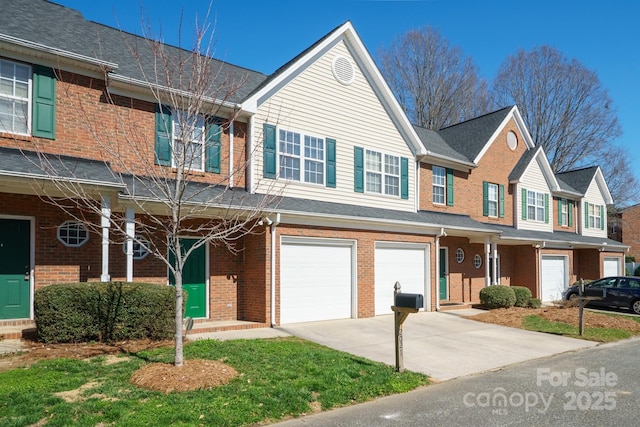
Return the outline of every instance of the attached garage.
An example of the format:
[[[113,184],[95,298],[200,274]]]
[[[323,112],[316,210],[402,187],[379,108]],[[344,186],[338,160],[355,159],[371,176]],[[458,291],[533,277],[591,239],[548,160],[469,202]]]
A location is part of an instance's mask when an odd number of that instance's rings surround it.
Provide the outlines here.
[[[356,242],[352,240],[282,237],[280,252],[280,324],[337,319],[355,317],[356,310],[355,279]]]
[[[429,251],[429,245],[408,244],[385,242],[377,242],[375,250],[375,315],[390,314],[393,301],[394,284],[399,281],[402,293],[424,294],[425,307],[428,311],[429,303],[428,269]]]
[[[542,301],[552,301],[561,299],[561,294],[563,290],[567,288],[568,274],[567,267],[568,261],[566,256],[542,256],[541,267],[541,272],[540,297]]]
[[[604,260],[604,277],[615,276],[621,275],[621,258],[607,257]]]

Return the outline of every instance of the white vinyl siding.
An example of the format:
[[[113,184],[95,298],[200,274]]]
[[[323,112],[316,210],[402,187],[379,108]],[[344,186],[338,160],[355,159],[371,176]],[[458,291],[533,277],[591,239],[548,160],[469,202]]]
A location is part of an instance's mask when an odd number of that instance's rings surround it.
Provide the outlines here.
[[[582,234],[586,236],[607,238],[607,211],[605,202],[601,192],[595,179],[594,179],[589,186],[581,203],[580,222],[582,225]],[[594,206],[594,209],[589,211],[589,222],[593,221],[593,227],[591,223],[585,225],[585,213],[584,211],[586,202],[590,207]],[[600,207],[602,206],[603,212],[602,219],[600,219]]]
[[[366,76],[357,65],[358,61],[352,60],[355,66],[355,77],[351,85],[344,85],[336,81],[331,70],[333,58],[337,55],[353,58],[343,41],[338,41],[313,63],[285,84],[274,94],[259,105],[252,132],[256,149],[253,155],[253,162],[256,193],[276,192],[285,196],[407,211],[415,211],[415,167],[411,160],[414,156],[381,103],[378,96],[369,84]],[[262,143],[263,125],[266,122],[276,125],[279,129],[299,129],[316,136],[336,139],[336,189],[292,181],[263,179],[263,162]],[[393,171],[397,166],[388,163],[389,168],[385,170],[387,178],[381,177],[380,186],[381,192],[354,193],[354,146],[381,153],[383,168],[385,163],[385,155],[409,159],[408,190],[408,199],[386,196],[385,192],[393,193],[399,184]]]
[[[536,159],[532,161],[528,168],[522,176],[520,182],[517,186],[514,200],[517,199],[516,208],[516,216],[517,228],[524,229],[553,232],[553,222],[557,214],[553,208],[553,199],[549,185],[546,180],[542,169]],[[527,191],[525,219],[523,219],[523,205],[522,201],[523,193],[523,189]],[[548,199],[548,204],[547,209],[545,209],[545,194]]]

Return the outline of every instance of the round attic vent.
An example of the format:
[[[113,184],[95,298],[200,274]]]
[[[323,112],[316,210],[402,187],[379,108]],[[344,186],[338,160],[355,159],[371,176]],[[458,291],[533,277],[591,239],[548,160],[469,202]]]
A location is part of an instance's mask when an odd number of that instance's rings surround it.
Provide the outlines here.
[[[332,69],[334,76],[339,83],[346,85],[350,85],[353,81],[355,77],[355,70],[353,65],[351,61],[347,58],[343,56],[336,56],[333,61],[332,65]]]

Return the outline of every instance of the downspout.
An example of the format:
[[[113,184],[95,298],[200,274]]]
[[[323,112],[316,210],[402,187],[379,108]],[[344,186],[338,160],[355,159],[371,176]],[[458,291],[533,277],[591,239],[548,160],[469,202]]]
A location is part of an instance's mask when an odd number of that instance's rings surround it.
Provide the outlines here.
[[[111,213],[111,199],[107,196],[102,196],[101,213],[101,225],[102,237],[101,241],[102,255],[101,274],[100,278],[101,282],[110,282],[109,265],[109,237]]]
[[[280,222],[280,213],[276,213],[275,220],[270,224],[271,242],[270,267],[270,272],[271,276],[270,279],[271,301],[271,327],[276,327],[276,301],[276,254],[276,229]]]
[[[247,151],[246,155],[248,170],[248,177],[246,174],[246,187],[250,195],[255,193],[254,182],[254,163],[253,159],[254,153],[254,114],[249,117],[248,127],[246,147],[247,145]]]
[[[234,166],[234,122],[233,117],[230,122],[229,129],[229,147],[230,145],[229,154],[229,187],[232,188],[234,187],[234,173],[235,175]]]
[[[436,259],[437,283],[435,296],[436,300],[436,311],[440,311],[440,295],[439,291],[440,287],[440,240],[441,237],[446,237],[446,232],[445,234],[444,228],[441,228],[440,233],[435,236],[435,243]]]

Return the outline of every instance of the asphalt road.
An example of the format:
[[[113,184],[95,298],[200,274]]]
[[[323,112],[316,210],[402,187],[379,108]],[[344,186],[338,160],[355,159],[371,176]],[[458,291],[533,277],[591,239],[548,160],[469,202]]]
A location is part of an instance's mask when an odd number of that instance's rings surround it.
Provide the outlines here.
[[[461,378],[430,386],[408,393],[277,424],[284,426],[454,426],[616,426],[636,425],[640,400],[640,337],[621,342],[601,345],[509,366],[500,370]]]

